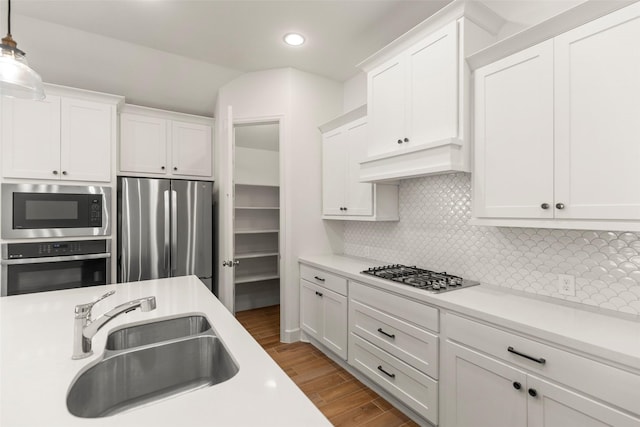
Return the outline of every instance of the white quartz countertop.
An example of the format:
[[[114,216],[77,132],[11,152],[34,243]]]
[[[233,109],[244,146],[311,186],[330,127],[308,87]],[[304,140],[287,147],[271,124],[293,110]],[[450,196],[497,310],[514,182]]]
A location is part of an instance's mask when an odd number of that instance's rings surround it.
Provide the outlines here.
[[[337,255],[302,256],[299,262],[338,274],[349,279],[364,283],[448,310],[492,323],[501,327],[532,336],[581,353],[587,353],[640,371],[640,321],[636,321],[525,296],[502,290],[493,286],[481,285],[439,294],[432,293],[360,273],[371,266],[383,265],[378,261],[374,261]]]
[[[329,422],[238,322],[195,276],[182,277],[0,298],[0,423],[1,427],[108,426],[173,426],[331,426]],[[81,369],[101,357],[109,331],[124,324],[187,313],[200,313],[205,315],[239,366],[239,372],[228,381],[108,417],[91,419],[78,418],[69,413],[66,406],[66,394],[74,378]],[[110,290],[116,290],[116,294],[96,304],[93,310],[94,318],[123,302],[147,296],[156,296],[157,309],[149,312],[134,311],[116,318],[99,331],[93,340],[94,356],[80,360],[71,360],[75,305],[91,301]]]

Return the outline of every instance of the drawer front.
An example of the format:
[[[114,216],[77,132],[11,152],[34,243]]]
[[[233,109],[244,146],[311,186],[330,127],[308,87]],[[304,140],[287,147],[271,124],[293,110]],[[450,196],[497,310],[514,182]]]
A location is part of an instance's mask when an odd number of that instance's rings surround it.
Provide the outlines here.
[[[347,279],[326,271],[305,265],[306,264],[300,264],[300,277],[310,282],[324,287],[335,292],[345,296],[347,295]]]
[[[349,363],[416,412],[434,424],[438,423],[438,383],[434,380],[364,340],[356,335],[351,334],[349,341]]]
[[[438,337],[420,328],[375,309],[358,301],[351,299],[349,306],[350,331],[365,339],[419,370],[434,378],[438,379]]]
[[[597,361],[508,332],[461,317],[447,313],[445,319],[447,338],[496,357],[562,384],[583,392],[636,414],[640,414],[640,407],[638,403],[638,390],[640,390],[640,375],[635,374]],[[526,355],[539,361],[529,360]]]
[[[437,332],[439,331],[439,313],[438,309],[410,299],[370,287],[354,281],[350,281],[350,298],[409,323]]]

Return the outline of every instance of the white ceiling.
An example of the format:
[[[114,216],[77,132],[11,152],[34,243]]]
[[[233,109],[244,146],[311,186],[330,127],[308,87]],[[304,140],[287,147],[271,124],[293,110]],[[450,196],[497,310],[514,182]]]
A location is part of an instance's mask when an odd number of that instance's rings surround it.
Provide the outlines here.
[[[130,103],[212,116],[217,89],[244,72],[283,67],[292,67],[342,82],[358,74],[357,64],[447,4],[449,0],[110,0],[12,0],[13,34],[21,49],[26,51],[31,65],[47,82],[124,95]],[[520,17],[535,15],[538,5],[574,3],[579,0],[488,0],[495,8]],[[282,41],[282,36],[289,31],[301,32],[308,42],[300,47],[288,47]],[[5,34],[6,3],[1,1],[2,17],[0,28]]]

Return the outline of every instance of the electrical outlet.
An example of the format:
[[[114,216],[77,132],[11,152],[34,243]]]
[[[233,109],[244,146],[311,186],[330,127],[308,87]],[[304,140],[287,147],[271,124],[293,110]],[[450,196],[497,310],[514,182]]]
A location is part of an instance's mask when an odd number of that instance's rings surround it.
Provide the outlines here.
[[[570,296],[575,296],[575,277],[572,275],[563,274],[559,274],[558,279],[558,290],[560,294]]]

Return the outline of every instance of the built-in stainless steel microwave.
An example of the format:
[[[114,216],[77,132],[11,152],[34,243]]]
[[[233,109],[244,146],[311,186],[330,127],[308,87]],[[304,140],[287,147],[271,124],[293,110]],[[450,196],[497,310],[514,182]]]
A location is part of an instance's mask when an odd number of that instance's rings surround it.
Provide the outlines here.
[[[110,234],[111,225],[110,217],[111,195],[111,188],[100,186],[72,186],[37,184],[2,184],[1,189],[1,234],[3,239],[81,236],[104,236]]]

